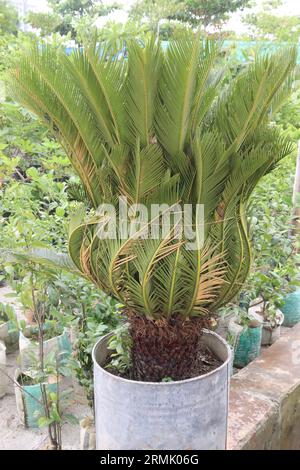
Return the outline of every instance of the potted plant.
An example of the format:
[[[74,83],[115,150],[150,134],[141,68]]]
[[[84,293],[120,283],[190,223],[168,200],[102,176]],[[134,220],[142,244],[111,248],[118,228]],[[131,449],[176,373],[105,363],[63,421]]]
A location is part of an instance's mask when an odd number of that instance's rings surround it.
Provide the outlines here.
[[[233,365],[238,368],[244,367],[254,360],[260,355],[262,332],[262,320],[260,316],[255,313],[249,312],[239,307],[234,308],[235,313],[234,317],[230,319],[228,327],[228,332],[230,336],[234,338],[234,358]]]
[[[58,322],[54,320],[45,319],[43,330],[43,347],[46,355],[52,352],[60,356],[60,358],[71,355],[71,344],[67,330]],[[36,325],[24,325],[24,328],[20,328],[19,341],[19,346],[21,367],[23,371],[30,367],[33,358],[37,358],[39,354],[39,327]]]
[[[23,282],[20,296],[23,307],[30,305],[32,313],[32,318],[30,322],[23,319],[19,320],[10,313],[12,330],[17,333],[19,342],[20,360],[20,367],[23,373],[27,369],[38,359],[40,352],[39,342],[43,341],[43,352],[47,355],[53,352],[58,355],[61,359],[71,355],[71,345],[67,328],[68,323],[74,317],[59,315],[59,309],[55,308],[49,298],[49,287],[53,281],[53,273],[48,269],[37,267],[33,263],[29,263],[26,279],[26,284]]]
[[[252,292],[252,299],[249,306],[249,312],[253,312],[259,314],[263,320],[262,341],[262,345],[272,345],[280,336],[280,328],[284,320],[284,316],[280,309],[280,306],[286,294],[287,289],[289,289],[289,284],[286,279],[282,270],[276,268],[267,272],[254,271],[248,279],[248,285],[252,287],[252,291],[249,286],[249,295]]]
[[[293,290],[287,294],[282,304],[281,309],[284,315],[284,320],[283,325],[289,327],[295,326],[296,324],[300,322],[300,288]]]
[[[284,291],[284,295],[282,299],[281,298],[280,308],[284,316],[284,320],[283,325],[289,327],[296,325],[300,320],[300,283],[299,268],[299,264],[300,258],[298,253],[292,260],[285,264],[284,269],[284,275],[287,283],[287,287]]]
[[[261,312],[260,312],[263,317],[263,321],[262,340],[261,345],[270,345],[274,343],[280,336],[280,328],[284,320],[284,316],[282,312],[273,304],[269,302],[264,303]]]
[[[13,351],[18,348],[18,341],[19,335],[18,331],[14,327],[16,320],[16,316],[14,308],[11,305],[7,304],[0,303],[0,340],[4,342],[8,353]]]
[[[22,372],[18,369],[15,371],[14,384],[17,412],[20,423],[27,428],[38,428],[47,427],[51,449],[57,450],[61,450],[62,446],[62,439],[61,430],[64,423],[78,424],[77,418],[73,415],[67,412],[67,409],[71,390],[62,388],[62,374],[65,375],[68,368],[68,361],[62,361],[58,362],[56,355],[52,353],[43,357],[43,364],[38,362],[30,367],[26,372]]]
[[[190,34],[169,44],[163,52],[160,42],[152,37],[144,43],[129,41],[126,57],[116,60],[104,43],[76,50],[70,56],[51,46],[38,44],[19,57],[10,79],[10,89],[15,98],[40,117],[62,144],[81,180],[90,202],[85,210],[81,205],[71,221],[69,240],[70,259],[65,254],[56,258],[51,251],[28,251],[23,257],[77,271],[124,305],[124,314],[129,324],[129,340],[124,340],[130,355],[121,371],[110,366],[112,351],[108,349],[109,337],[100,338],[93,351],[95,398],[96,440],[98,449],[224,449],[226,445],[230,350],[223,339],[208,330],[216,311],[236,296],[248,275],[251,257],[245,211],[248,199],[260,178],[275,167],[278,162],[292,151],[292,146],[269,122],[270,117],[287,95],[291,86],[296,59],[296,50],[291,48],[258,57],[225,86],[219,68],[219,45]]]
[[[36,336],[37,342],[36,346],[38,350],[30,349],[31,355],[26,359],[31,359],[24,370],[17,369],[15,372],[14,383],[17,411],[20,422],[26,427],[32,428],[47,427],[51,449],[56,450],[61,450],[62,446],[62,437],[61,430],[64,422],[68,421],[77,423],[77,419],[72,415],[65,413],[66,400],[71,392],[63,386],[63,377],[71,377],[71,363],[69,355],[64,351],[60,351],[49,347],[47,351],[45,336],[48,330],[45,315],[45,307],[42,302],[44,297],[37,288],[35,281],[36,272],[32,270],[31,275],[33,297],[34,315],[37,327]],[[39,288],[44,285],[40,283]]]
[[[15,373],[14,382],[17,412],[20,423],[24,426],[30,428],[40,428],[41,419],[46,417],[45,408],[45,402],[48,406],[52,398],[50,394],[52,393],[57,395],[58,389],[58,383],[59,377],[51,367],[51,373],[49,374],[46,367],[42,377],[39,369],[32,366],[26,373],[22,373],[18,368]]]

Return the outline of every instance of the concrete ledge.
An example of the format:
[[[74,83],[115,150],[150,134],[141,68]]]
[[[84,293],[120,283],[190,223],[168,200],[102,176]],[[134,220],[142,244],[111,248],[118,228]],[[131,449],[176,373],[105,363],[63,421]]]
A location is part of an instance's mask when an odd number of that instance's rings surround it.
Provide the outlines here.
[[[300,323],[285,333],[274,345],[263,351],[260,357],[232,377],[231,381],[228,432],[228,449],[236,450],[289,449],[300,450]]]

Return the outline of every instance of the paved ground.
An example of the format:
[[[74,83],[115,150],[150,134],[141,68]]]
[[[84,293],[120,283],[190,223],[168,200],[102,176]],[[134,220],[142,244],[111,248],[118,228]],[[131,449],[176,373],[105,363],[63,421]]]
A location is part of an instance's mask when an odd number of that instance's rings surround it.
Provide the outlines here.
[[[7,394],[0,400],[0,450],[21,450],[42,449],[48,444],[47,429],[39,430],[26,429],[18,421],[16,410],[16,406],[13,383],[10,381]],[[90,415],[90,410],[87,404],[83,391],[73,379],[73,389],[72,398],[68,407],[68,411],[80,419]],[[78,425],[73,425],[67,424],[63,427],[62,433],[63,449],[79,449],[80,430]],[[10,292],[8,287],[0,288],[0,302],[13,304],[19,318],[23,316],[18,303],[15,299],[5,296]],[[14,371],[17,365],[18,351],[7,355],[7,372],[11,378],[14,376]]]

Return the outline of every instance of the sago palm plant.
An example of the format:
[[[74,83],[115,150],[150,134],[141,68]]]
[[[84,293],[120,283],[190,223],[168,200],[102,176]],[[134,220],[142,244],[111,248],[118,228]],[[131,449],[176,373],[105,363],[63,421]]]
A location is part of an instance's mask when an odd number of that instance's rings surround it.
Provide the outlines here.
[[[22,55],[12,74],[10,86],[15,98],[43,120],[63,147],[81,180],[92,209],[78,212],[70,222],[69,253],[75,269],[101,289],[121,302],[129,319],[132,338],[133,377],[140,380],[160,380],[166,376],[178,379],[189,377],[193,372],[202,329],[217,310],[237,295],[249,272],[251,253],[245,211],[249,197],[261,177],[273,169],[279,161],[291,152],[292,147],[270,123],[270,117],[290,92],[296,58],[295,50],[290,48],[271,54],[258,55],[253,63],[247,66],[228,84],[224,84],[220,67],[219,44],[190,36],[171,42],[164,53],[159,42],[152,38],[145,45],[133,40],[128,46],[128,58],[116,60],[103,45],[94,45],[75,51],[69,56],[51,46],[36,46]],[[128,233],[122,229],[137,216],[136,204],[142,204],[149,209],[155,204],[167,204],[173,209],[168,230],[162,231],[166,212],[146,220],[142,218]],[[188,247],[188,229],[178,236],[178,216],[184,204],[192,205],[191,216],[183,222],[192,229],[195,237],[193,250]],[[104,203],[116,207],[116,227],[114,236],[102,235],[114,218],[110,213],[97,210]],[[124,215],[119,208],[119,197],[131,206],[131,212]],[[147,229],[154,224],[160,234],[154,238],[144,236]],[[62,256],[61,266],[72,265]],[[48,258],[48,253],[40,257],[42,261]],[[203,209],[200,219],[199,204]]]

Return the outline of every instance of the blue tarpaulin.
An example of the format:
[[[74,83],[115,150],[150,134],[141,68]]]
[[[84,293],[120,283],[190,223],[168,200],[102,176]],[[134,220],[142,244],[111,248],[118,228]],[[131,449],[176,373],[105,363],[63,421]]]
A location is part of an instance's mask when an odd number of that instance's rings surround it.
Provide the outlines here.
[[[286,47],[290,45],[287,43],[277,43],[270,41],[244,41],[224,40],[223,43],[223,49],[225,50],[232,49],[233,54],[237,54],[236,55],[237,60],[242,62],[247,60],[247,54],[252,50],[258,50],[268,52],[272,52],[281,47]],[[126,47],[125,45],[116,56],[116,59],[126,55]],[[168,48],[169,41],[161,41],[162,47],[164,51]],[[70,55],[75,48],[73,47],[67,47],[66,50],[67,55]],[[300,44],[298,44],[298,56],[297,63],[300,63]]]

